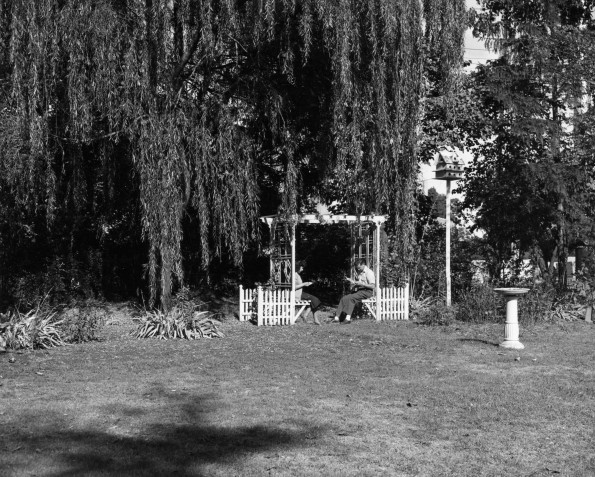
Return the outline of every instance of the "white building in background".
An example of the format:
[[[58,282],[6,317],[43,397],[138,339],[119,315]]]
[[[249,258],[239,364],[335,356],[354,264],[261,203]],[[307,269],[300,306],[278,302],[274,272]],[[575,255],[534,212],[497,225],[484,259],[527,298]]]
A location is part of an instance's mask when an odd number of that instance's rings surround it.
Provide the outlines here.
[[[490,279],[485,260],[473,260],[472,263],[474,267],[473,282],[479,284],[487,283]],[[519,278],[526,280],[533,280],[538,281],[540,277],[540,273],[537,267],[531,263],[531,259],[524,259],[520,276]],[[567,271],[567,278],[569,283],[576,280],[576,266],[577,264],[575,256],[569,256],[566,263]],[[512,274],[512,270],[505,270],[505,273]],[[557,262],[554,263],[554,268],[557,268]]]

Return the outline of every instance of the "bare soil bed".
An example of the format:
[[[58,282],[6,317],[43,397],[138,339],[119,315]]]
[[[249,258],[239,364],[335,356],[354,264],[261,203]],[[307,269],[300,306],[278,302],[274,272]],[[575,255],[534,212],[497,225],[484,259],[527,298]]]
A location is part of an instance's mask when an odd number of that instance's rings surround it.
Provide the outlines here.
[[[361,319],[350,325],[315,325],[301,323],[291,327],[261,328],[229,318],[222,320],[223,339],[189,341],[136,340],[129,335],[135,325],[127,307],[113,307],[100,341],[42,351],[14,353],[15,363],[9,363],[9,353],[0,354],[0,476],[156,475],[199,476],[261,475],[522,476],[595,476],[595,326],[580,321],[521,330],[522,351],[505,350],[496,346],[503,339],[503,325],[424,327],[412,322],[380,323]]]

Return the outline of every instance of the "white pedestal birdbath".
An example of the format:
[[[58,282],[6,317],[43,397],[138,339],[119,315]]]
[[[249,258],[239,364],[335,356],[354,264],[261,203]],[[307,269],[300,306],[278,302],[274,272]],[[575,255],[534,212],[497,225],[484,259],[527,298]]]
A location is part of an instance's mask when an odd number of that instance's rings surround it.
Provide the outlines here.
[[[503,296],[507,299],[506,312],[505,337],[504,341],[499,345],[502,347],[512,349],[524,349],[524,345],[519,340],[518,307],[518,297],[527,293],[530,289],[526,288],[497,288],[493,290]]]

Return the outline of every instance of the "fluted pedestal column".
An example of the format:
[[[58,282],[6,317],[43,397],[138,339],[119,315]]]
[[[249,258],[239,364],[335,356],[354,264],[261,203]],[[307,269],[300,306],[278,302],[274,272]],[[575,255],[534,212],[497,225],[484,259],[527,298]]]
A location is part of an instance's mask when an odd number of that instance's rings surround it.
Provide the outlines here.
[[[529,289],[521,288],[499,288],[494,290],[505,297],[507,301],[506,310],[505,337],[504,341],[499,346],[510,349],[524,349],[524,345],[519,340],[518,307],[518,298],[529,291]]]

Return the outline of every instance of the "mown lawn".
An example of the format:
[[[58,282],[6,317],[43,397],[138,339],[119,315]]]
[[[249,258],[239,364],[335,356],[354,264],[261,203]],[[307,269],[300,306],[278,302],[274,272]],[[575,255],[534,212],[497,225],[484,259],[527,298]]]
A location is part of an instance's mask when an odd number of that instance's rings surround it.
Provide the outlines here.
[[[298,325],[291,327],[261,328],[231,320],[222,322],[225,339],[192,341],[135,340],[129,337],[132,321],[127,313],[117,312],[103,331],[104,341],[13,355],[17,361],[9,363],[9,355],[0,353],[0,476],[156,475],[199,476],[261,475],[522,476],[595,476],[595,326],[583,322],[563,323],[521,330],[522,351],[503,350],[496,345],[503,339],[503,325],[424,327],[412,322],[380,323],[364,320],[348,325]]]

